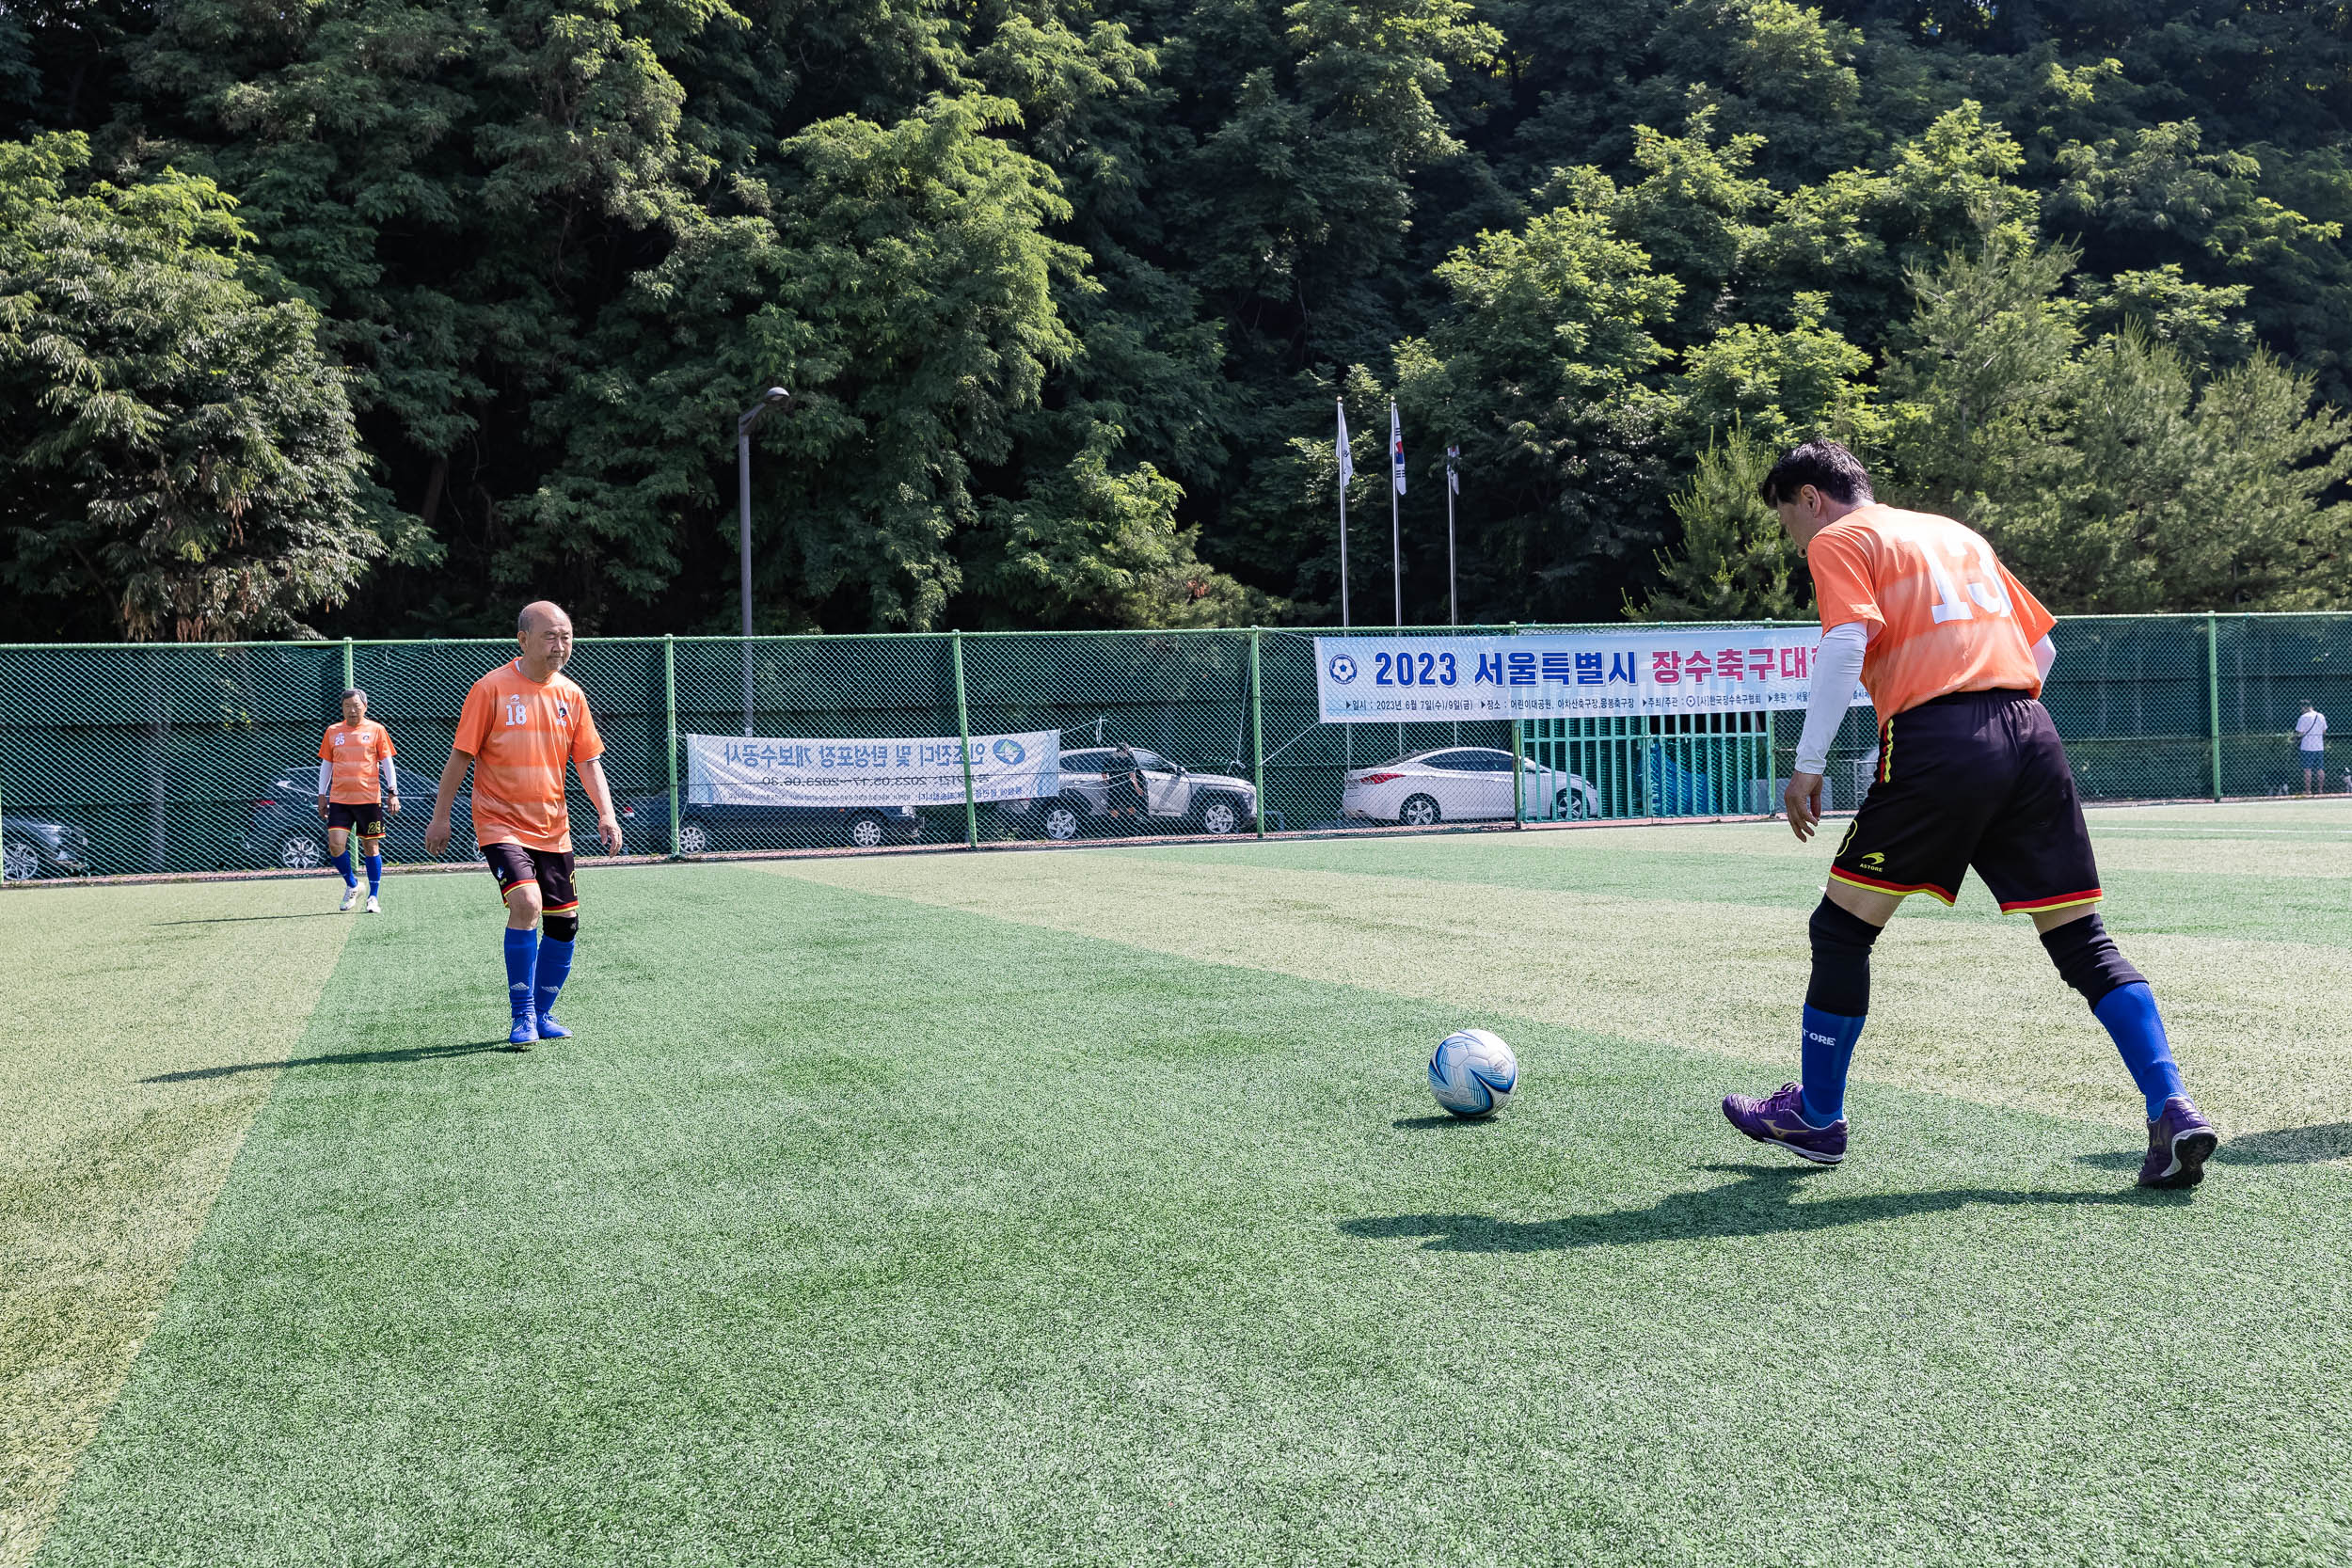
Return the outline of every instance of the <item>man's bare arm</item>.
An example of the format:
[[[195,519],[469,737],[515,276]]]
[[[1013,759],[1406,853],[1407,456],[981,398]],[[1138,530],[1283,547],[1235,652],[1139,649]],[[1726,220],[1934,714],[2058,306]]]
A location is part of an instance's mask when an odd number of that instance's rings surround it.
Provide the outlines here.
[[[452,807],[455,795],[474,759],[472,754],[453,747],[449,759],[442,771],[437,788],[433,816],[425,834],[425,845],[428,854],[438,856],[446,850],[452,836]]]
[[[574,764],[583,788],[597,814],[598,833],[609,853],[619,855],[624,847],[624,839],[599,756]]]

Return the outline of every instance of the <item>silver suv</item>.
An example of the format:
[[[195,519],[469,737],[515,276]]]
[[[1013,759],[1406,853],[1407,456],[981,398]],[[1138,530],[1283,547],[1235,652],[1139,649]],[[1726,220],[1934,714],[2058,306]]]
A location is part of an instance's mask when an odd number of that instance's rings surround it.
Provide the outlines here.
[[[1057,799],[1005,801],[997,808],[1009,832],[1066,841],[1085,835],[1127,836],[1191,832],[1224,836],[1254,828],[1257,807],[1256,790],[1248,781],[1227,775],[1198,772],[1138,747],[1122,759],[1113,747],[1064,751],[1060,755],[1061,793]],[[1131,771],[1142,780],[1146,801],[1139,813],[1129,776]]]

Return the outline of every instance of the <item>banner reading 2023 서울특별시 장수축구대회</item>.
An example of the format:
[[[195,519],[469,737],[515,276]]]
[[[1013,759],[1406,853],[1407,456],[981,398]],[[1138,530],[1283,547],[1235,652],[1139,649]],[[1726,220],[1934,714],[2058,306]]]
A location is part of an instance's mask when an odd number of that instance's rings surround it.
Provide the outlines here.
[[[1565,718],[1804,708],[1808,699],[1819,632],[1810,628],[1660,628],[1629,632],[1404,637],[1344,636],[1315,639],[1319,717],[1330,723]],[[1867,705],[1867,696],[1858,685],[1850,705]]]
[[[700,804],[812,806],[914,806],[961,804],[966,800],[963,747],[958,738],[781,738],[686,735],[689,801]],[[972,798],[979,801],[1052,798],[1060,790],[1058,731],[972,736],[970,756]]]

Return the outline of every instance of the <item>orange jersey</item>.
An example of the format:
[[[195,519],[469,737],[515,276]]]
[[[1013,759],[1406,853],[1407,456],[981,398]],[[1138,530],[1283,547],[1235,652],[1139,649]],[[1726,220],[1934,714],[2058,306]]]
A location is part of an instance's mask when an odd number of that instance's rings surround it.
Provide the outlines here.
[[[381,802],[381,760],[396,756],[396,750],[386,728],[373,720],[362,720],[357,726],[339,721],[327,727],[320,746],[319,758],[330,765],[329,802],[344,804],[373,804]]]
[[[515,660],[477,680],[465,698],[454,737],[454,748],[473,755],[472,814],[478,845],[512,843],[548,852],[568,852],[571,847],[565,799],[565,764],[588,762],[599,756],[603,749],[581,688],[558,673],[543,685],[528,678]]]
[[[1806,549],[1824,631],[1853,622],[1865,623],[1867,644],[1862,678],[1882,721],[1935,698],[1961,690],[2018,689],[2039,694],[2042,682],[2031,649],[2052,629],[2055,619],[2002,565],[1984,538],[1953,519],[1868,503],[1848,514],[1817,534]]]

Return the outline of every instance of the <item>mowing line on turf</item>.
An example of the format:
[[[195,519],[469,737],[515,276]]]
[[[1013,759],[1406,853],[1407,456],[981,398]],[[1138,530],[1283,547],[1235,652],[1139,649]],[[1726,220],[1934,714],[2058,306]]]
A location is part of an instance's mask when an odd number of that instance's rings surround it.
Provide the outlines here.
[[[205,1219],[278,1069],[310,1018],[356,920],[333,912],[328,881],[19,891],[0,897],[0,947],[10,958],[12,1006],[0,1018],[0,1568],[28,1563],[80,1453],[114,1398]]]
[[[1808,972],[1804,897],[1777,907],[1717,901],[1666,879],[1646,898],[1434,879],[1428,872],[1440,845],[1378,841],[1315,847],[1311,853],[1353,860],[1350,874],[1279,865],[1298,847],[1237,845],[1206,850],[772,863],[763,872],[1036,924],[1210,961],[1352,984],[1479,1009],[1725,1053],[1753,1066],[1726,1074],[1726,1086],[1766,1087],[1795,1071],[1795,1016]],[[2022,917],[1996,924],[1915,899],[1877,945],[1870,1025],[1854,1064],[1855,1077],[2020,1109],[2054,1111],[2127,1129],[2140,1125],[2141,1105],[2106,1036],[2056,974]],[[2324,1131],[2352,1123],[2352,1061],[2341,1049],[2335,999],[2352,992],[2352,946],[2125,931],[2126,949],[2156,983],[2190,1085],[2227,1132]],[[1555,856],[1537,835],[1462,840],[1466,863]],[[1381,877],[1387,856],[1408,858],[1419,876]],[[1646,830],[1608,835],[1636,851]],[[2217,882],[2206,902],[2230,895]]]
[[[2193,1197],[2129,1191],[2131,1139],[1943,1097],[1878,1090],[1867,1157],[1827,1174],[1771,1162],[1732,1136],[1706,1102],[1721,1063],[1699,1053],[1483,1010],[1525,1053],[1532,1087],[1501,1124],[1458,1127],[1428,1114],[1419,1051],[1463,1008],[738,868],[687,867],[595,879],[570,1015],[580,1038],[522,1056],[469,1051],[501,1010],[487,926],[457,893],[422,899],[399,945],[346,962],[271,1104],[52,1539],[54,1568],[254,1563],[972,1565],[1888,1561],[2335,1563],[2352,1536],[2352,1409],[2344,1402],[2343,1176],[2289,1165],[2234,1170]],[[1834,1419],[1759,1418],[1790,1387]]]

